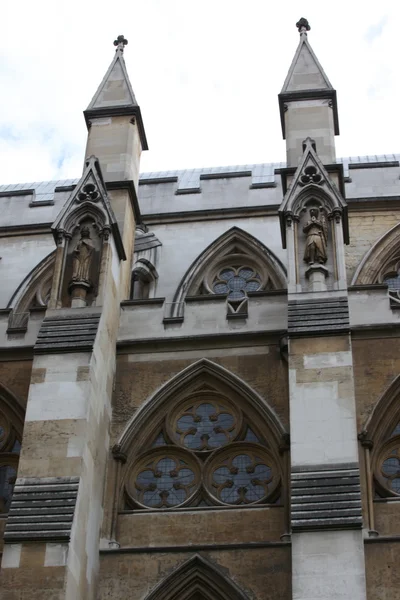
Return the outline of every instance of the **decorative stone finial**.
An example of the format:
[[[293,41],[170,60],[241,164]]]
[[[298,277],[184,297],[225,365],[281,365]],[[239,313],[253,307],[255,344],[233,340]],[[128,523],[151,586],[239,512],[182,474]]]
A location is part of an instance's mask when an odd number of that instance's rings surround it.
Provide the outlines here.
[[[296,23],[296,27],[297,27],[300,34],[300,35],[303,34],[307,35],[307,33],[311,28],[307,19],[303,18],[302,18]]]
[[[124,45],[125,47],[128,43],[128,41],[129,40],[125,39],[124,35],[119,35],[116,40],[115,39],[113,43],[115,47],[116,45],[116,51],[120,50],[123,54],[124,49]]]

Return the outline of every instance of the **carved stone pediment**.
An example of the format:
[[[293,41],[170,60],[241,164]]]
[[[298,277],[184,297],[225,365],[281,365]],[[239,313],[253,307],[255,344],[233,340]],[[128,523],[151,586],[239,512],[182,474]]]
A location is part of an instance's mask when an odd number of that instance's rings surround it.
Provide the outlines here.
[[[313,140],[307,138],[304,143],[304,151],[302,159],[295,173],[279,209],[283,247],[286,248],[286,227],[289,221],[299,219],[312,197],[325,212],[328,218],[334,217],[342,221],[344,243],[349,243],[348,234],[347,207],[345,200],[332,180],[318,156],[313,146]]]
[[[81,226],[84,221],[90,221],[100,236],[107,238],[111,231],[121,261],[126,259],[120,231],[108,197],[99,162],[96,157],[92,156],[86,160],[86,168],[81,179],[74,190],[53,224],[52,229],[57,244],[62,243],[64,237],[71,239],[74,234]]]

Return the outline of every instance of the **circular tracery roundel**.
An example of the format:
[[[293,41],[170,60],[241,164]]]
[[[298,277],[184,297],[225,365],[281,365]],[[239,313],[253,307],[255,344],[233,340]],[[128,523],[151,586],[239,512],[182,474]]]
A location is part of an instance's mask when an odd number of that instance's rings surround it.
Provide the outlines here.
[[[208,394],[198,396],[182,405],[173,413],[168,421],[172,424],[173,430],[170,435],[177,443],[191,450],[202,451],[211,451],[225,445],[235,439],[241,426],[241,417],[240,412],[224,399]]]
[[[264,449],[255,444],[237,443],[227,449],[215,453],[210,459],[206,467],[207,471],[206,483],[211,494],[221,503],[235,505],[245,505],[265,501],[273,495],[279,480],[276,473],[275,462]]]
[[[259,290],[262,283],[260,275],[255,270],[248,266],[231,266],[220,270],[215,277],[212,285],[214,294],[226,294],[229,300],[240,300],[246,297],[246,293]]]
[[[183,452],[179,452],[176,448],[167,446],[156,450],[152,450],[144,455],[132,471],[128,483],[128,492],[140,505],[150,508],[167,508],[184,505],[194,496],[200,483],[200,469],[195,457]]]

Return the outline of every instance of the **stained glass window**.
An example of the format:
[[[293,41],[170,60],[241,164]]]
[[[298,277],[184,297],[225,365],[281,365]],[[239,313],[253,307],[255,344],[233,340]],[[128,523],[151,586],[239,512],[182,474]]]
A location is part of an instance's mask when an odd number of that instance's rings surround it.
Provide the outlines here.
[[[171,509],[186,506],[206,508],[213,505],[246,505],[276,501],[279,496],[280,475],[277,460],[266,446],[255,425],[250,427],[246,416],[232,400],[210,390],[199,392],[172,407],[166,414],[158,432],[153,434],[149,441],[151,449],[143,451],[129,469],[125,487],[128,507],[144,509]]]
[[[207,402],[198,402],[184,409],[182,413],[178,416],[175,435],[178,442],[182,443],[185,447],[196,450],[210,450],[222,446],[229,442],[235,434],[236,422],[236,417],[228,407],[216,402],[209,401]]]
[[[161,449],[155,452],[151,451],[139,464],[134,477],[134,488],[133,492],[138,502],[143,505],[150,508],[168,508],[183,504],[192,494],[199,483],[198,468],[195,462],[188,457],[184,457],[170,449],[166,452]]]
[[[273,484],[273,471],[270,458],[266,457],[260,448],[250,446],[239,453],[233,453],[228,456],[224,453],[220,461],[216,458],[211,469],[212,473],[211,478],[211,482],[213,493],[219,500],[227,504],[242,505],[258,502],[267,497]]]
[[[400,494],[400,447],[394,447],[385,452],[385,456],[381,464],[381,474],[383,478],[385,485],[388,489],[396,494]]]

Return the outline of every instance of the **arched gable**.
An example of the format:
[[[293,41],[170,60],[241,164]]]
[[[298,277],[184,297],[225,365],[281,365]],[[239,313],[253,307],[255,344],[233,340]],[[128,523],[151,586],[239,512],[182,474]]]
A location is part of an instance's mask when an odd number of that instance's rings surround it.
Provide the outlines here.
[[[286,270],[281,262],[270,249],[250,234],[235,226],[215,240],[199,255],[191,265],[180,282],[173,299],[171,316],[179,316],[179,311],[186,296],[198,295],[202,282],[206,280],[210,270],[230,256],[248,257],[264,273],[264,279],[268,279],[272,289],[286,289]]]
[[[277,448],[281,444],[287,433],[275,411],[266,403],[264,399],[240,378],[221,366],[207,359],[201,359],[177,374],[152,395],[145,403],[133,416],[126,426],[119,439],[117,446],[122,454],[130,454],[133,445],[140,447],[143,441],[143,434],[148,431],[148,424],[153,423],[156,431],[157,421],[165,411],[171,398],[184,390],[189,392],[209,382],[222,383],[224,387],[242,398],[267,425],[274,444]]]
[[[8,304],[8,308],[12,308],[15,313],[21,313],[29,311],[32,305],[43,306],[47,304],[46,300],[47,292],[50,290],[55,261],[55,250],[50,253],[37,265],[30,272],[24,279],[15,291]]]
[[[384,497],[400,497],[400,376],[399,374],[382,395],[368,419],[359,437],[368,455],[367,464],[373,475],[374,486],[375,492]]]
[[[398,375],[385,391],[379,399],[367,420],[360,435],[361,440],[367,440],[373,443],[374,447],[380,444],[389,436],[397,421],[400,421],[400,375]]]
[[[352,280],[351,285],[366,285],[378,283],[382,283],[386,274],[396,270],[396,266],[400,261],[400,223],[398,223],[379,238],[364,256],[355,273]]]
[[[248,600],[248,596],[237,586],[235,582],[222,573],[221,570],[208,560],[198,555],[195,555],[181,565],[152,590],[145,600]]]

